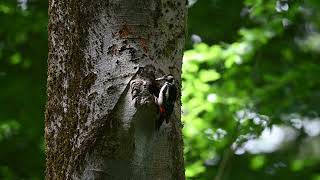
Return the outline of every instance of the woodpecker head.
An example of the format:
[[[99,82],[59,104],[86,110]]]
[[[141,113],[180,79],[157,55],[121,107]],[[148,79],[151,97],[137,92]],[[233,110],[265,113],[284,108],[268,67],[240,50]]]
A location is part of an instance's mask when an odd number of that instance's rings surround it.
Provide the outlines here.
[[[165,75],[162,77],[155,79],[156,81],[165,80],[165,81],[170,83],[174,83],[174,79],[173,75],[169,74],[167,75]]]

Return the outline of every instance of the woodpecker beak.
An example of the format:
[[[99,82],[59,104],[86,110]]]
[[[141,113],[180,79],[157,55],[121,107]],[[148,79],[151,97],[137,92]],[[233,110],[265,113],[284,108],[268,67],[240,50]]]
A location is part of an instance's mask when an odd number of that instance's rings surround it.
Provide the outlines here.
[[[157,81],[164,80],[165,78],[165,76],[155,79]]]

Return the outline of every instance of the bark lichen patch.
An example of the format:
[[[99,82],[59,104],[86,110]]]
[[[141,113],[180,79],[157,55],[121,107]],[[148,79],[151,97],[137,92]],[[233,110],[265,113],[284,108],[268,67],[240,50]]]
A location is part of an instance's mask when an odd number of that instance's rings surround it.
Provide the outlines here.
[[[107,89],[107,93],[109,94],[113,94],[117,92],[118,88],[117,86],[113,85],[109,86]]]
[[[91,87],[95,82],[97,78],[97,74],[93,72],[91,72],[87,75],[86,75],[82,81],[83,83],[82,82],[82,87],[84,91],[85,92],[87,93],[90,89]]]
[[[176,45],[177,47],[177,42],[176,38],[172,38],[174,39],[169,39],[171,40],[167,41],[166,46],[163,50],[163,52],[161,52],[165,55],[163,56],[170,58],[171,55],[171,58],[173,53],[175,50]]]
[[[107,54],[116,55],[117,51],[117,46],[118,45],[115,44],[111,45],[109,48],[108,46]]]
[[[119,36],[120,38],[124,38],[128,37],[131,33],[129,28],[126,24],[124,25],[123,25],[121,29],[119,31]]]

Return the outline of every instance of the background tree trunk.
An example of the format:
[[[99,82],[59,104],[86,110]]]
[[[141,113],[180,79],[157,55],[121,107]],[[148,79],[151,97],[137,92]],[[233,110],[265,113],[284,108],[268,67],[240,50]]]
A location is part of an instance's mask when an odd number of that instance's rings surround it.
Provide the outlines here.
[[[180,93],[181,85],[180,77],[185,34],[186,0],[97,0],[93,1],[83,0],[58,1],[49,0],[49,47],[48,70],[48,97],[46,113],[46,125],[45,132],[46,140],[47,170],[46,179],[184,179],[183,150],[180,115],[180,94],[175,105],[175,110],[168,124],[163,124],[159,131],[154,130],[154,122],[159,117],[158,110],[154,98],[161,85],[154,82],[154,78],[170,73],[178,80],[177,85]]]

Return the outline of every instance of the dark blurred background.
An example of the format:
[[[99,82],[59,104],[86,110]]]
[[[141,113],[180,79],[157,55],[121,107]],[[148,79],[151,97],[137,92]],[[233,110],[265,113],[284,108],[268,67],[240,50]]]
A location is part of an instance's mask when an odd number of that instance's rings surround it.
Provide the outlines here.
[[[182,91],[186,171],[187,179],[241,179],[245,180],[268,179],[287,179],[320,180],[320,68],[319,64],[320,44],[320,0],[189,0],[188,36],[186,40],[186,48],[183,67],[183,93]],[[47,48],[47,2],[42,0],[0,0],[0,7],[0,179],[22,179],[31,180],[44,179],[45,160],[44,151],[44,111],[46,94]]]
[[[44,153],[44,143],[43,139],[44,131],[44,110],[46,93],[47,47],[47,2],[42,0],[1,0],[0,3],[0,179],[10,180],[19,179],[44,179],[45,158]]]

